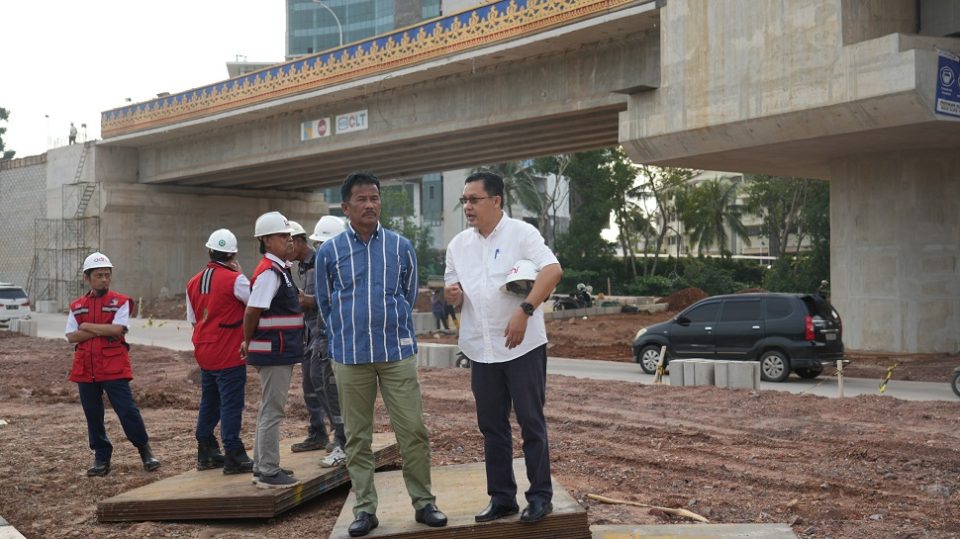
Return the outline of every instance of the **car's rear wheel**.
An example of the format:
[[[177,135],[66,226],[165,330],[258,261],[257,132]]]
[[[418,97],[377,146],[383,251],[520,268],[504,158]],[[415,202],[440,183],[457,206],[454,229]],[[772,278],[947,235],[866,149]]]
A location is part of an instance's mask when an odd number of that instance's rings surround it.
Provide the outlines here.
[[[761,375],[762,380],[773,382],[783,382],[789,376],[790,370],[790,365],[789,360],[785,354],[778,350],[769,350],[762,353],[760,357]]]
[[[638,356],[638,362],[640,365],[642,370],[647,374],[655,374],[659,360],[661,345],[648,345],[642,348]],[[666,364],[668,357],[666,355],[664,359]]]
[[[793,371],[800,377],[806,379],[813,379],[818,377],[823,371],[823,366],[818,366],[816,367],[811,367],[797,368]]]
[[[954,372],[952,376],[951,383],[951,387],[954,393],[960,398],[960,372]]]

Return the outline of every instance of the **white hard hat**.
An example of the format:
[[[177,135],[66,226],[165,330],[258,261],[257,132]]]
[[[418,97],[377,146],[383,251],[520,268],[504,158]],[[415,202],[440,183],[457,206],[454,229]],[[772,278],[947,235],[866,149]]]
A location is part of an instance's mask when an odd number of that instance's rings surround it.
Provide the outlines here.
[[[113,265],[107,256],[99,252],[94,252],[85,258],[81,271],[85,272],[92,269],[101,268],[113,268]]]
[[[314,241],[321,242],[328,241],[342,232],[346,229],[346,225],[343,220],[338,217],[330,215],[325,215],[317,222],[313,234],[308,238]]]
[[[526,259],[522,259],[515,263],[508,273],[505,281],[500,289],[503,291],[525,296],[529,293],[533,286],[538,270],[536,266],[532,261]]]
[[[294,221],[289,221],[289,226],[292,231],[290,235],[297,236],[301,235],[306,236],[306,232],[302,226],[298,222]]]
[[[237,239],[233,233],[227,229],[224,228],[213,231],[205,245],[210,250],[229,253],[236,253],[238,250],[238,244]]]
[[[290,227],[290,222],[280,213],[276,211],[272,211],[262,215],[256,220],[254,237],[258,238],[269,235],[276,234],[291,234],[295,231]]]

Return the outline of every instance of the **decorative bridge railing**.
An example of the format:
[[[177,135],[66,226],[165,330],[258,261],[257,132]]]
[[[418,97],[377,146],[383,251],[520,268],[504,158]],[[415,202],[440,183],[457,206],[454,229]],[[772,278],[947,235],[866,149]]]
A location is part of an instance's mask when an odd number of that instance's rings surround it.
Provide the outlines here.
[[[430,20],[417,25],[304,57],[232,79],[102,112],[101,130],[104,139],[172,124],[306,92],[420,63],[451,54],[507,41],[635,4],[645,3],[649,0],[500,0],[459,13]]]

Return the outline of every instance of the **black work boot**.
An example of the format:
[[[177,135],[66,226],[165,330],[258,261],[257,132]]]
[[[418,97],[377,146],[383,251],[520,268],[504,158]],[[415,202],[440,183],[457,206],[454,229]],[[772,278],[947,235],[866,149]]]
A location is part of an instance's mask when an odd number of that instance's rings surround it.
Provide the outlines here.
[[[87,477],[102,477],[108,475],[111,469],[111,465],[109,460],[103,461],[99,460],[95,460],[93,466],[88,469],[86,473]]]
[[[225,456],[223,466],[223,474],[228,475],[252,473],[253,469],[253,462],[248,456],[244,448],[240,448],[236,450],[227,450]]]
[[[222,468],[224,464],[224,455],[220,452],[220,448],[215,438],[198,442],[197,465],[197,470],[200,471]]]
[[[326,446],[330,443],[327,435],[312,431],[304,441],[292,444],[291,449],[292,452],[302,452],[326,449]]]
[[[160,467],[161,463],[153,455],[149,444],[148,444],[138,449],[145,471],[155,471]]]

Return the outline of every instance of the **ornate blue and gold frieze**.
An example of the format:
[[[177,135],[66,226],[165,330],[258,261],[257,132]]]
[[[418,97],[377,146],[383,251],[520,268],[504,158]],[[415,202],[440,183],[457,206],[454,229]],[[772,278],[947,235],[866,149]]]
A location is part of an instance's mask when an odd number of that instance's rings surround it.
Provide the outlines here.
[[[531,34],[631,3],[637,0],[500,0],[460,13],[431,20],[418,25],[305,57],[250,74],[179,93],[103,112],[101,119],[101,133],[107,138],[183,121],[313,90],[378,73],[382,73],[450,54],[509,40],[525,34]]]

